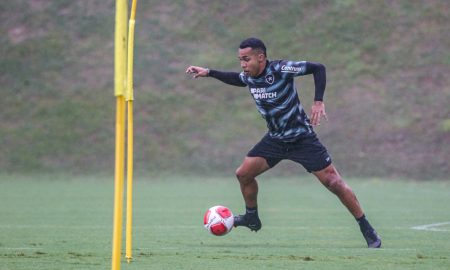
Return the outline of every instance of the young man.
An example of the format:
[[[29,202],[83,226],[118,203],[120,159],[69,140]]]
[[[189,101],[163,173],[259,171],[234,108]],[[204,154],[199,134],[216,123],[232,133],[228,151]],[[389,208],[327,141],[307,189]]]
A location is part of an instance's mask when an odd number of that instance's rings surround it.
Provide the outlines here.
[[[249,152],[236,172],[246,206],[246,213],[235,217],[235,226],[244,226],[249,228],[253,231],[257,231],[263,226],[258,216],[257,204],[258,184],[254,178],[273,167],[283,159],[291,160],[300,164],[309,172],[315,175],[319,181],[338,197],[356,219],[369,248],[379,248],[381,244],[381,239],[366,219],[363,211],[352,189],[345,183],[332,163],[326,149],[319,141],[312,127],[320,124],[321,119],[326,117],[323,99],[326,83],[326,72],[323,64],[304,61],[268,60],[264,43],[258,38],[248,38],[240,43],[238,54],[242,72],[224,72],[196,66],[189,66],[185,72],[194,74],[194,78],[203,77],[212,77],[231,85],[243,87],[247,86],[256,103],[257,108],[267,123],[269,131]],[[315,94],[311,112],[311,119],[308,118],[298,97],[293,77],[314,74]]]

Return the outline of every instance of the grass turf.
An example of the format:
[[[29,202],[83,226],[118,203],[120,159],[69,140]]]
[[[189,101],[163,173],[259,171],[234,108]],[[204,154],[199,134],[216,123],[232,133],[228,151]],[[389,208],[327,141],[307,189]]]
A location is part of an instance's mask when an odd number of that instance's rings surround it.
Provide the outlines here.
[[[228,236],[216,237],[208,234],[202,227],[203,215],[208,207],[218,204],[229,206],[235,214],[243,212],[243,204],[237,182],[231,177],[197,178],[193,177],[172,176],[149,179],[142,177],[136,179],[134,189],[133,260],[129,265],[122,259],[122,269],[366,269],[450,269],[450,224],[442,224],[419,230],[412,229],[413,226],[450,222],[450,182],[416,182],[373,179],[353,179],[349,181],[366,211],[366,215],[383,239],[383,248],[378,250],[367,249],[356,223],[335,197],[310,177],[278,179],[267,177],[260,178],[260,214],[263,224],[262,230],[255,234],[244,228],[234,229]],[[0,180],[0,269],[111,269],[113,197],[113,179],[105,177],[44,176],[27,176],[1,175]]]

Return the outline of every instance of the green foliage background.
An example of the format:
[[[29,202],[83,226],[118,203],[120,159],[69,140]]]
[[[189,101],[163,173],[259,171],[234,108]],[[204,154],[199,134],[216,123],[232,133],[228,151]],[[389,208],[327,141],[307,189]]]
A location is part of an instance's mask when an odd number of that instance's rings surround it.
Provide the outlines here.
[[[258,36],[267,43],[269,58],[318,61],[326,65],[328,78],[325,98],[329,120],[316,130],[331,153],[335,163],[346,176],[400,176],[424,179],[439,178],[448,179],[450,147],[450,17],[450,3],[446,1],[351,1],[265,1],[248,0],[244,1],[139,1],[136,20],[135,53],[135,117],[136,169],[141,172],[230,173],[265,132],[265,125],[245,88],[233,88],[212,79],[193,80],[184,73],[186,66],[193,64],[224,70],[239,70],[236,54],[238,43],[248,36]],[[0,170],[12,172],[112,172],[114,161],[114,137],[115,99],[113,95],[114,1],[68,1],[18,0],[0,2],[0,90],[2,94],[0,101]],[[297,79],[300,96],[306,108],[310,106],[313,94],[313,81],[310,76]],[[276,169],[278,174],[297,174],[303,170],[289,162]]]

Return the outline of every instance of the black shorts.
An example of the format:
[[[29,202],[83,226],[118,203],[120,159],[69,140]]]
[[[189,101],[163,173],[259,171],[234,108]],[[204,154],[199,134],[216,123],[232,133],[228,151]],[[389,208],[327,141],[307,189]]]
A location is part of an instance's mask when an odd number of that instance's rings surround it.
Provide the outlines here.
[[[273,167],[282,160],[285,159],[291,160],[300,164],[309,172],[319,171],[325,168],[331,164],[331,159],[325,147],[320,142],[315,134],[311,134],[310,136],[304,137],[294,142],[285,142],[271,138],[269,134],[266,134],[247,154],[248,157],[261,157],[265,158],[269,166]]]

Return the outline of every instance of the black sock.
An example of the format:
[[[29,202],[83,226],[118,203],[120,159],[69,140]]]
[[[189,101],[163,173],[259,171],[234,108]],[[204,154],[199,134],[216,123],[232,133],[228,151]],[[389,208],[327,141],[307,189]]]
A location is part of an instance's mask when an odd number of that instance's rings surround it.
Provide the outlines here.
[[[366,218],[364,214],[359,218],[356,218],[356,220],[358,223],[362,232],[368,231],[369,230],[373,230],[372,226],[370,224]]]
[[[258,215],[257,208],[257,206],[253,207],[246,207],[246,214],[255,215],[255,214]]]

